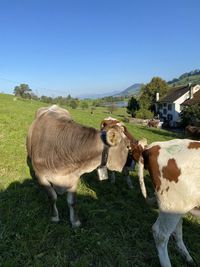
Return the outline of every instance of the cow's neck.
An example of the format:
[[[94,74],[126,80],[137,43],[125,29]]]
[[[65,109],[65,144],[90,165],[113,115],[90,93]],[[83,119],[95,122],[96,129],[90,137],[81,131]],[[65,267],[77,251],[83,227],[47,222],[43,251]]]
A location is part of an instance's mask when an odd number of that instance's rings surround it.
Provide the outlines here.
[[[106,131],[101,131],[101,139],[103,143],[103,148],[101,160],[101,163],[99,167],[105,167],[107,163],[109,150],[110,146],[107,141],[106,136]]]
[[[110,146],[107,141],[106,138],[106,131],[101,131],[100,136],[103,143],[103,149],[101,157],[101,162],[97,169],[99,178],[99,180],[104,180],[108,179],[108,173],[106,165],[107,165],[108,157],[109,150]]]

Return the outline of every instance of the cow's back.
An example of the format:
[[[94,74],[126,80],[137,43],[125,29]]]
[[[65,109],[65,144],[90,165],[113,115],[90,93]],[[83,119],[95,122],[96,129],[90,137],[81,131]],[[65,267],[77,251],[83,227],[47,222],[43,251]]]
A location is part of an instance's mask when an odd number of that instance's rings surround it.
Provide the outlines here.
[[[174,209],[174,212],[187,209],[191,206],[191,210],[194,206],[200,205],[200,141],[196,141],[187,139],[175,139],[170,141],[160,142],[155,142],[150,145],[147,149],[144,154],[144,162],[147,169],[148,169],[153,181],[154,186],[159,200],[161,210],[167,210]]]
[[[35,114],[35,118],[30,127],[28,133],[26,143],[27,150],[29,157],[31,157],[31,153],[32,133],[36,130],[34,129],[38,127],[41,128],[41,125],[44,123],[42,118],[43,116],[46,117],[45,121],[45,125],[47,120],[50,122],[52,116],[54,119],[54,125],[56,125],[55,123],[57,119],[60,120],[64,119],[63,120],[63,121],[67,120],[71,120],[71,116],[69,112],[65,109],[61,108],[56,105],[52,105],[51,107],[42,107],[37,110]],[[40,134],[42,130],[39,130],[39,134]],[[53,113],[53,117],[52,115]]]
[[[62,112],[49,109],[49,110],[42,112],[34,121],[30,128],[27,141],[27,149],[36,173],[41,173],[41,171],[61,172],[64,168],[66,172],[70,172],[78,166],[81,168],[82,163],[91,158],[96,156],[98,148],[94,144],[97,137],[97,130],[89,127],[85,127],[74,122],[66,112]]]

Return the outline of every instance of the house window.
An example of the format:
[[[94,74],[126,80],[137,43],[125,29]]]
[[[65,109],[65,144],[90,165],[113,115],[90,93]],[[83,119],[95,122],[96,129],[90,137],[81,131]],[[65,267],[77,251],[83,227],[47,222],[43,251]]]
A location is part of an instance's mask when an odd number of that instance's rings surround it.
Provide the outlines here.
[[[172,104],[168,104],[168,110],[171,111],[172,109]]]
[[[163,106],[166,107],[167,107],[167,103],[164,103]]]
[[[159,109],[162,109],[163,107],[163,105],[161,104],[159,104]]]
[[[163,109],[163,114],[166,115],[167,113],[167,109]]]
[[[173,121],[173,115],[169,114],[167,116],[167,120],[171,121],[172,119]]]

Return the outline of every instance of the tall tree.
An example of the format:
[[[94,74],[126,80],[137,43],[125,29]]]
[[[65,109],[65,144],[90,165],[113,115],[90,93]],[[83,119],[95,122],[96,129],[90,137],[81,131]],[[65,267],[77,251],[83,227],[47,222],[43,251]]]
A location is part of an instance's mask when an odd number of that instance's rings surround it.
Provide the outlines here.
[[[14,91],[15,96],[19,96],[25,98],[31,98],[32,90],[30,89],[28,84],[20,84],[19,86],[15,86]]]
[[[132,117],[135,117],[136,113],[136,112],[139,108],[139,104],[136,98],[135,97],[131,97],[131,99],[129,99],[127,107],[127,113],[131,114]]]
[[[160,97],[164,96],[167,92],[169,88],[168,85],[165,80],[162,79],[158,77],[153,77],[150,83],[149,83],[142,87],[141,91],[141,95],[139,100],[141,108],[148,109],[154,111],[154,107],[156,100],[156,92],[157,94],[158,92]]]

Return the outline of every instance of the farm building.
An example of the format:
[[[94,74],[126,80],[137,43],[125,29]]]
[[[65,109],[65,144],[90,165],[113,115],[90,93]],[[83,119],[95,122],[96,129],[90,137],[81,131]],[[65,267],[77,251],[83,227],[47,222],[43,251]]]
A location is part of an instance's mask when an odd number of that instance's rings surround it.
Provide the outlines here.
[[[189,85],[180,86],[172,88],[165,96],[159,99],[159,95],[157,92],[156,103],[156,110],[159,115],[159,118],[164,121],[168,123],[170,127],[175,127],[179,126],[181,118],[180,117],[180,113],[182,109],[182,105],[185,103],[188,103],[188,101],[196,101],[195,99],[198,97],[197,92],[200,92],[200,85],[196,85],[188,84]]]

